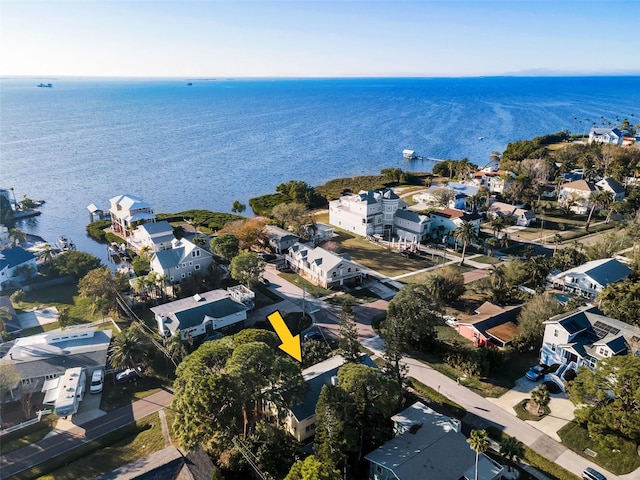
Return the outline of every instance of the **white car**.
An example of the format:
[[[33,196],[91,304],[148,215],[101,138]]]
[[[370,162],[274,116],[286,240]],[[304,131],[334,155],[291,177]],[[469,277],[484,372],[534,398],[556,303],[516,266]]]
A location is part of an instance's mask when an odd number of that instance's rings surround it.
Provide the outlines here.
[[[90,389],[90,393],[95,394],[102,392],[104,380],[104,373],[102,369],[98,369],[93,372],[91,379]]]

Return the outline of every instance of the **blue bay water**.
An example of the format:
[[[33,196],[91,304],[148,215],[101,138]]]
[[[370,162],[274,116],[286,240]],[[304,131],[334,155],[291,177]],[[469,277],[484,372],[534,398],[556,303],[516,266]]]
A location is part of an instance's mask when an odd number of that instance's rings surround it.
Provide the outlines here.
[[[317,186],[334,177],[374,174],[389,166],[418,171],[431,170],[431,162],[408,163],[402,159],[402,149],[414,149],[419,156],[442,158],[468,158],[475,163],[485,165],[492,151],[503,151],[508,142],[566,129],[584,133],[592,123],[627,118],[634,123],[640,119],[640,77],[606,77],[534,78],[498,77],[490,78],[257,80],[192,80],[192,87],[184,80],[45,79],[55,85],[52,89],[34,87],[44,79],[0,79],[0,188],[13,187],[19,200],[22,194],[47,201],[40,216],[18,226],[51,242],[67,234],[81,248],[105,259],[105,250],[85,235],[90,202],[107,209],[109,198],[122,193],[138,194],[154,205],[155,212],[173,212],[194,208],[228,212],[236,199],[246,203],[250,197],[272,192],[278,184],[294,178]]]

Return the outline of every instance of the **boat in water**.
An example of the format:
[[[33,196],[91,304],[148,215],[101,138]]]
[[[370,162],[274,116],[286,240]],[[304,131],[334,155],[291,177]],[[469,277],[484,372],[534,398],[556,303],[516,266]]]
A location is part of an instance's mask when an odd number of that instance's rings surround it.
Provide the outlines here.
[[[42,88],[52,88],[53,86],[53,84],[51,83],[41,83],[37,85],[37,87]]]
[[[75,245],[68,237],[64,236],[60,236],[58,239],[57,243],[57,247],[61,250],[63,251],[74,250],[76,249]]]

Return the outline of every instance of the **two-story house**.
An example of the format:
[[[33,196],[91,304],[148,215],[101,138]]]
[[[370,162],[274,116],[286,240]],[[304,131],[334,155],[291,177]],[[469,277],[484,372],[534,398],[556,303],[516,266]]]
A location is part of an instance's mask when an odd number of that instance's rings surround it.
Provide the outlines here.
[[[310,247],[296,242],[289,250],[285,258],[286,263],[298,274],[315,284],[326,288],[330,288],[343,285],[361,282],[363,275],[362,268],[357,264],[351,261],[349,256],[345,254],[340,255],[324,249],[320,247]]]
[[[468,194],[449,188],[449,185],[443,186],[435,185],[417,194],[413,195],[413,200],[418,203],[421,209],[432,208],[441,208],[446,207],[454,209],[465,209],[467,200],[469,196]],[[469,186],[469,188],[473,188],[477,191],[476,187]],[[448,200],[445,205],[445,200]]]
[[[528,226],[536,220],[535,212],[518,206],[500,202],[492,202],[487,211],[487,215],[489,218],[500,217],[510,219],[512,220],[514,225],[521,226]]]
[[[431,219],[431,236],[435,238],[437,242],[441,242],[445,236],[447,241],[451,245],[455,243],[452,234],[463,222],[471,222],[474,226],[477,235],[479,234],[482,215],[476,212],[468,212],[452,209],[444,209],[432,212],[429,215]]]
[[[284,253],[293,245],[298,242],[299,236],[289,231],[274,225],[266,225],[265,228],[266,236],[269,247],[272,251],[278,254]]]
[[[395,235],[402,241],[413,243],[419,243],[428,238],[429,238],[431,221],[430,217],[426,215],[422,215],[410,210],[405,210],[399,209],[395,212],[394,227]]]
[[[158,222],[148,223],[140,225],[134,230],[132,235],[127,240],[128,244],[139,253],[142,247],[149,247],[150,252],[155,252],[172,249],[172,242],[175,238],[172,226],[166,221],[160,221]]]
[[[406,203],[402,201],[392,189],[363,191],[355,195],[344,196],[336,200],[329,202],[329,220],[330,224],[361,236],[371,236],[375,234],[382,234],[393,229],[395,213],[399,208],[406,208]]]
[[[584,215],[590,210],[591,206],[590,198],[592,193],[598,190],[596,186],[593,182],[591,182],[582,179],[563,184],[560,188],[558,196],[558,203],[567,207],[572,211],[578,214]]]
[[[611,192],[614,196],[614,201],[620,201],[624,200],[625,196],[625,190],[624,186],[617,181],[611,177],[606,177],[596,183],[596,186],[601,190]]]
[[[127,194],[123,194],[110,199],[110,205],[109,212],[112,223],[113,231],[124,238],[126,238],[133,234],[134,229],[139,225],[147,223],[155,222],[155,217],[151,205],[138,196]]]
[[[476,473],[476,452],[472,450],[465,436],[461,432],[461,424],[459,420],[442,415],[421,403],[417,402],[391,418],[394,425],[394,438],[365,456],[369,463],[369,480],[497,480],[501,478],[504,468],[482,452],[477,456],[477,477]]]
[[[606,286],[626,279],[633,272],[628,266],[614,258],[606,258],[597,260],[589,261],[584,264],[556,274],[548,277],[549,280],[554,287],[591,300],[595,299],[598,295]]]
[[[203,248],[196,245],[185,238],[179,239],[174,238],[171,242],[171,248],[154,252],[150,262],[151,270],[161,275],[165,276],[167,282],[171,284],[176,284],[195,275],[206,275],[208,270],[212,263],[213,259],[212,254]]]
[[[483,170],[474,173],[472,177],[469,181],[469,184],[479,188],[484,187],[493,193],[502,193],[513,185],[512,179],[515,178],[515,173],[505,170],[489,171]]]
[[[235,328],[243,327],[247,318],[247,311],[254,307],[255,293],[241,285],[224,289],[213,290],[150,308],[156,319],[159,333],[163,336],[171,336],[179,332],[182,340]]]
[[[603,144],[616,145],[622,145],[623,136],[622,132],[616,128],[603,128],[595,127],[590,130],[588,143],[590,144],[594,142]]]
[[[552,380],[564,390],[564,380],[567,371],[571,370],[575,371],[583,365],[593,370],[600,360],[618,355],[623,355],[628,353],[629,344],[640,339],[640,329],[624,322],[606,316],[594,306],[585,306],[568,313],[557,315],[544,322],[545,327],[542,347],[540,353],[540,363],[544,365],[560,365],[554,372],[547,375],[548,379]]]
[[[332,384],[336,386],[338,372],[339,368],[346,363],[345,359],[340,355],[336,355],[324,361],[307,368],[302,371],[302,375],[308,389],[302,402],[294,406],[287,412],[284,424],[285,430],[289,432],[298,442],[304,442],[315,434],[316,406],[323,386]],[[361,354],[358,362],[369,367],[377,369],[378,367],[369,356],[365,354]]]

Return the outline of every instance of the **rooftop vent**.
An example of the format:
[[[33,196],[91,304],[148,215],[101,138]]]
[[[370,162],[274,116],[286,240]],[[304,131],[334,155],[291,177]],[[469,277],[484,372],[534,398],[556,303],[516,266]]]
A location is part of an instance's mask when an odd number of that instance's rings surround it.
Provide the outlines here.
[[[197,302],[205,300],[200,294],[195,294],[193,297],[194,301]]]

